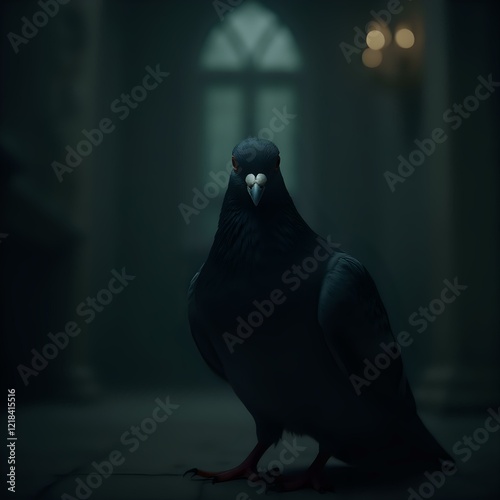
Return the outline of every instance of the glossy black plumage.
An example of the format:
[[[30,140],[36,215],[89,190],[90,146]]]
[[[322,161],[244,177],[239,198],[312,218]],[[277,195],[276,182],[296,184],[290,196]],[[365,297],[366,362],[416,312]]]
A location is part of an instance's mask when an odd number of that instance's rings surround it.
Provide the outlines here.
[[[358,394],[350,378],[354,374],[362,376],[365,358],[372,362],[381,351],[381,343],[389,344],[394,341],[386,311],[373,281],[362,264],[315,234],[299,215],[285,186],[279,165],[279,152],[272,142],[247,138],[232,151],[237,171],[232,173],[221,211],[218,229],[208,259],[193,279],[189,291],[189,317],[192,334],[203,358],[215,373],[227,380],[254,418],[259,441],[277,441],[284,430],[313,437],[328,454],[352,464],[366,463],[375,458],[380,462],[436,461],[450,458],[425,428],[417,414],[414,399],[404,373],[401,357],[396,357],[377,379]],[[249,316],[259,310],[257,305],[270,298],[281,290],[283,303],[274,304],[274,311],[242,338],[236,334],[240,318],[248,324]],[[261,201],[256,207],[248,193],[245,177],[263,172],[267,179]],[[308,269],[317,268],[305,277],[297,278],[293,268],[307,262]]]

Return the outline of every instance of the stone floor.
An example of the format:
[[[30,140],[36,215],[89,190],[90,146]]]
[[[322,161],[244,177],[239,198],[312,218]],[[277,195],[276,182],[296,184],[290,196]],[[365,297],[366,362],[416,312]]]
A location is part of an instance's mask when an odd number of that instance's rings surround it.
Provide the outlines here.
[[[134,395],[128,394],[116,395],[83,404],[48,404],[19,408],[17,418],[17,478],[15,498],[42,500],[84,498],[95,500],[199,500],[254,500],[264,495],[263,487],[251,485],[244,480],[214,485],[210,481],[184,479],[183,472],[192,467],[223,470],[239,463],[254,445],[254,432],[252,420],[242,405],[229,390],[222,388],[202,394],[188,391],[174,391],[169,394],[171,402],[179,405],[164,422],[156,423],[151,417],[158,416],[156,398],[165,399],[167,394]],[[458,456],[459,472],[447,478],[440,488],[433,487],[422,473],[396,481],[392,478],[362,477],[359,472],[331,460],[326,474],[336,485],[335,493],[325,495],[339,499],[410,499],[409,487],[420,493],[411,500],[421,498],[486,500],[500,497],[500,432],[492,433],[464,464]],[[447,416],[422,415],[426,424],[448,450],[465,435],[472,435],[484,422],[488,415],[485,408],[484,414]],[[296,441],[302,448],[286,467],[286,472],[305,467],[312,461],[317,450],[317,444],[302,437]],[[305,490],[291,493],[266,492],[276,498],[310,499],[319,498],[315,491]],[[116,462],[109,477],[97,475],[93,464],[110,460],[110,455]],[[275,449],[267,451],[260,464],[266,467],[279,457],[284,445],[280,443]],[[131,425],[140,426],[144,431],[142,442],[131,434]],[[85,490],[77,485],[90,481],[91,488]],[[286,436],[287,443],[293,444],[293,437]]]

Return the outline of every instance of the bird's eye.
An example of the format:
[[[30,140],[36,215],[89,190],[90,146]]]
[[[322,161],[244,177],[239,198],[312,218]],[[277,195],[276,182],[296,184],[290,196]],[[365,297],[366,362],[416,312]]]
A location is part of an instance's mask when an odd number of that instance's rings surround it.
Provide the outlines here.
[[[275,166],[275,170],[278,170],[280,165],[280,156],[278,156],[277,159]]]
[[[232,160],[233,170],[235,172],[237,172],[239,168],[239,165],[237,161],[234,156],[232,156]]]

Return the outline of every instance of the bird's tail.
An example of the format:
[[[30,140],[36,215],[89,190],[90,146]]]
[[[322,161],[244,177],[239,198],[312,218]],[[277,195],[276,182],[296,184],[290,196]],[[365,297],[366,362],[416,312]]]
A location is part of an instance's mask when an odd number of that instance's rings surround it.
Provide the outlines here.
[[[389,446],[385,449],[387,462],[389,463],[405,465],[413,465],[416,467],[431,468],[454,467],[455,461],[450,455],[436,440],[425,426],[417,414],[414,413],[401,419],[397,424],[391,436]]]

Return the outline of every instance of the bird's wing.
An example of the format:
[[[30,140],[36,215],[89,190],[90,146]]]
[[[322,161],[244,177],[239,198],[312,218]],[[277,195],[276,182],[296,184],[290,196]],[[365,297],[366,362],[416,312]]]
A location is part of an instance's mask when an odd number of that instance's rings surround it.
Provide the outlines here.
[[[387,314],[374,282],[362,264],[352,257],[343,253],[337,253],[330,260],[321,288],[318,309],[318,318],[328,346],[337,365],[349,380],[357,394],[373,398],[379,404],[392,403],[398,405],[404,401],[412,410],[416,406],[405,376],[400,354],[391,359],[383,347],[396,349],[397,345],[391,330]],[[376,369],[368,370],[370,380],[366,376],[368,363],[375,365]],[[388,357],[391,361],[385,369],[379,369],[377,365],[386,366]],[[381,373],[375,376],[377,368]]]
[[[192,278],[188,291],[188,314],[191,332],[196,345],[204,360],[212,370],[219,376],[225,379],[224,369],[211,343],[209,336],[210,322],[202,313],[196,302],[196,284],[202,268]]]
[[[333,358],[343,373],[351,381],[354,391],[357,383],[358,391],[370,402],[370,408],[377,407],[382,413],[391,418],[392,436],[395,446],[387,448],[388,453],[403,460],[420,461],[453,460],[427,430],[417,414],[415,401],[404,372],[402,360],[400,355],[390,358],[387,350],[397,345],[390,327],[387,314],[374,282],[365,267],[351,256],[340,252],[331,258],[321,287],[318,311],[318,317],[325,339]],[[362,378],[368,383],[361,383],[352,376]],[[369,378],[366,371],[367,364],[371,364]]]

